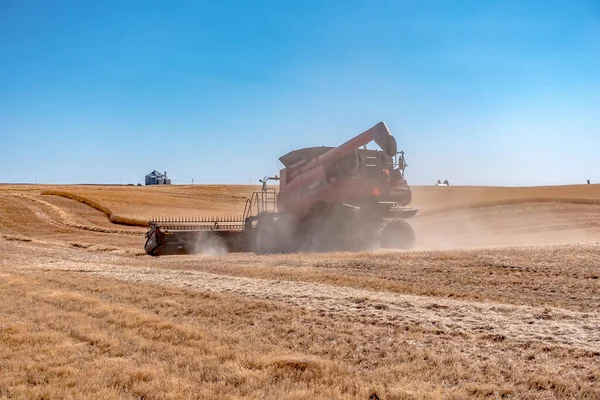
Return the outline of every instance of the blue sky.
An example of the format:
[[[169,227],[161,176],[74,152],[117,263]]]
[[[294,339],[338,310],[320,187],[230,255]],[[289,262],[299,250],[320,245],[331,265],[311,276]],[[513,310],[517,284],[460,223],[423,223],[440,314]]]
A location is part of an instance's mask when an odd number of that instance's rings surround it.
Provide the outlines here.
[[[2,182],[49,183],[139,183],[150,170],[167,171],[177,183],[248,183],[279,171],[278,157],[295,148],[318,145],[337,145],[382,120],[387,122],[408,160],[407,176],[411,184],[429,184],[444,178],[455,184],[529,185],[583,183],[588,178],[600,183],[600,4],[597,0],[547,1],[206,1],[52,1],[0,0],[0,126]]]

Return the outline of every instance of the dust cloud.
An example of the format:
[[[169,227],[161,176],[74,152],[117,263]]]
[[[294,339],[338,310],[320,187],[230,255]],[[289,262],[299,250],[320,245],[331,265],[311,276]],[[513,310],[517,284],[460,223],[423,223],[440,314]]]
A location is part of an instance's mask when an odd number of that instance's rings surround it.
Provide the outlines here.
[[[510,246],[552,244],[592,243],[600,241],[600,207],[594,205],[545,202],[547,203],[529,203],[497,206],[457,211],[428,216],[416,217],[412,222],[417,232],[417,249],[426,250],[444,250],[466,248],[497,246]]]
[[[224,239],[215,235],[214,233],[208,231],[195,236],[195,239],[191,246],[192,250],[192,253],[197,254],[209,256],[222,256],[228,254],[227,245]]]
[[[415,250],[449,250],[484,247],[559,244],[593,243],[600,242],[600,209],[597,205],[547,202],[541,203],[531,203],[501,205],[452,211],[420,216],[407,220],[414,228],[416,235],[416,243]],[[324,220],[311,231],[300,233],[297,225],[288,218],[278,218],[256,230],[257,235],[248,239],[259,241],[249,243],[249,250],[261,253],[288,253],[292,252],[317,253],[336,251],[377,251],[381,249],[377,238],[368,239],[364,233],[375,228],[363,225],[354,226],[346,221],[337,221],[331,218]],[[196,237],[193,247],[193,253],[203,255],[220,256],[228,253],[227,240],[209,232]],[[344,224],[345,229],[340,229],[339,223]]]

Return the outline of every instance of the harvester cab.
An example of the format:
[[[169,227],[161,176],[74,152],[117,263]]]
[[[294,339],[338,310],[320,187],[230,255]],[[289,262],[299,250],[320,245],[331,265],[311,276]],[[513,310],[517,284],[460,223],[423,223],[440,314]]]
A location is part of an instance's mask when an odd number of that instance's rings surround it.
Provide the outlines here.
[[[396,141],[385,123],[381,122],[338,147],[313,147],[294,150],[279,158],[284,166],[279,175],[265,177],[259,181],[262,185],[261,190],[253,193],[246,201],[243,215],[239,217],[218,218],[156,219],[150,221],[145,249],[147,254],[155,255],[204,252],[218,247],[219,252],[252,251],[256,253],[268,253],[302,251],[352,250],[378,247],[408,249],[415,245],[415,231],[405,220],[417,214],[418,210],[406,206],[411,202],[411,191],[405,179],[406,160],[403,151],[398,152]],[[365,147],[372,140],[381,150],[370,150]],[[269,185],[269,181],[279,181],[279,191]]]

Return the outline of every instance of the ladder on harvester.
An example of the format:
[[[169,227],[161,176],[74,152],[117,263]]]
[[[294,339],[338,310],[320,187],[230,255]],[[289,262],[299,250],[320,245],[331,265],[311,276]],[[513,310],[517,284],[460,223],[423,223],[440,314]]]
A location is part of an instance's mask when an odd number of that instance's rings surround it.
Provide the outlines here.
[[[263,213],[274,213],[278,212],[277,199],[277,191],[273,188],[266,188],[259,192],[254,192],[246,201],[243,217],[244,220],[249,217],[253,217]]]
[[[277,191],[273,188],[268,188],[266,183],[270,180],[280,180],[277,175],[273,177],[266,177],[260,181],[262,184],[262,190],[259,192],[254,192],[246,201],[243,217],[243,219],[247,224],[252,222],[253,218],[265,213],[278,213],[278,196]]]

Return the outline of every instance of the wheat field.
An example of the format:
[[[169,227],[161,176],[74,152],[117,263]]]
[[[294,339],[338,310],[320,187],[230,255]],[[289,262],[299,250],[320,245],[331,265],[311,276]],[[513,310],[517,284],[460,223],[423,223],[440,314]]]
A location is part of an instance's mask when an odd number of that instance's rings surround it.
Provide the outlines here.
[[[600,398],[600,185],[508,188],[494,187],[414,187],[413,205],[422,211],[412,222],[418,235],[417,249],[409,252],[389,251],[350,253],[273,255],[235,254],[220,257],[197,255],[150,258],[143,253],[145,223],[151,216],[190,216],[240,214],[246,196],[258,187],[230,185],[164,187],[1,185],[0,196],[0,398],[180,399],[185,398],[351,399],[426,399],[503,398],[526,399]]]

